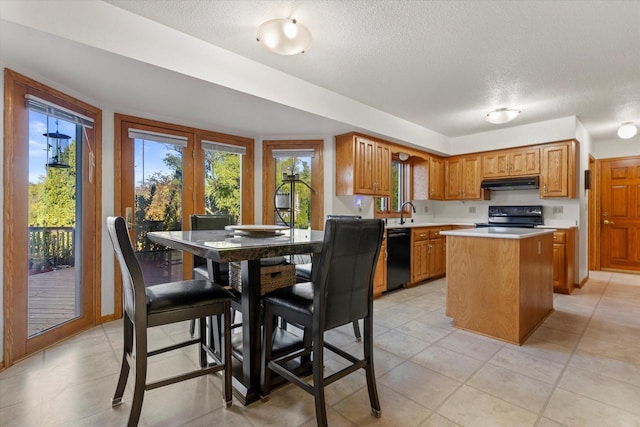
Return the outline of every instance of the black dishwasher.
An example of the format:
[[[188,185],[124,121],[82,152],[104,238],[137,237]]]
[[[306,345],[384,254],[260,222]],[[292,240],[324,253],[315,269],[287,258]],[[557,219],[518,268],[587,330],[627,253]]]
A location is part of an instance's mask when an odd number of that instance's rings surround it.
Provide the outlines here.
[[[411,257],[410,258],[411,247],[410,228],[388,228],[387,233],[387,291],[397,289],[405,286],[410,279]]]

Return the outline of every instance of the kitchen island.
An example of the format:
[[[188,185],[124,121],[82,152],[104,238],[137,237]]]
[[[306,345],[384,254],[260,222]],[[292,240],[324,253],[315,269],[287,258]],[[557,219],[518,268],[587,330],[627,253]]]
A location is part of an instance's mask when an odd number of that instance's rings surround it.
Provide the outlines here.
[[[447,288],[446,315],[453,318],[455,327],[520,345],[527,339],[553,310],[552,264],[553,260],[553,229],[488,227],[472,229],[445,231],[440,233],[447,236]]]

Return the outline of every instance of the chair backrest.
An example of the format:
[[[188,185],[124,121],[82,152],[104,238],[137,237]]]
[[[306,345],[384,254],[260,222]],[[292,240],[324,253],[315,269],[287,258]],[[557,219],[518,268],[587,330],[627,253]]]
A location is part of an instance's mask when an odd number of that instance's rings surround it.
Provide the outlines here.
[[[231,215],[225,214],[215,214],[211,215],[207,214],[192,214],[190,217],[191,230],[224,230],[226,225],[233,225],[233,219]],[[206,259],[194,255],[194,267],[206,264]]]
[[[111,216],[107,218],[107,228],[112,244],[113,248],[119,264],[122,275],[123,299],[123,308],[125,312],[132,321],[136,322],[135,313],[137,309],[142,314],[146,308],[146,298],[143,274],[135,254],[130,238],[124,218],[117,216]]]
[[[316,321],[320,322],[319,327],[324,330],[330,329],[362,318],[368,315],[373,306],[373,280],[384,232],[384,222],[380,219],[327,219],[325,227],[322,251],[314,257],[313,277],[314,285],[314,306],[319,308]]]

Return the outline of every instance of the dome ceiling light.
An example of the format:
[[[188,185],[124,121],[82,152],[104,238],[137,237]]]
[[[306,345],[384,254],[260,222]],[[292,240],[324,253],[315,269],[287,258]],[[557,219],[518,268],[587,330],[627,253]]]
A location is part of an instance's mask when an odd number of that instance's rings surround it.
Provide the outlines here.
[[[305,26],[299,23],[294,19],[285,18],[287,19],[275,19],[267,21],[260,25],[257,32],[257,41],[261,43],[265,48],[274,53],[281,55],[295,55],[304,52],[309,46],[311,42],[311,33]]]
[[[500,108],[486,114],[485,121],[495,124],[501,124],[506,123],[516,118],[520,114],[520,110],[505,108]]]
[[[637,134],[637,127],[632,123],[634,122],[626,122],[621,125],[617,133],[620,138],[625,139],[629,139],[633,137]]]

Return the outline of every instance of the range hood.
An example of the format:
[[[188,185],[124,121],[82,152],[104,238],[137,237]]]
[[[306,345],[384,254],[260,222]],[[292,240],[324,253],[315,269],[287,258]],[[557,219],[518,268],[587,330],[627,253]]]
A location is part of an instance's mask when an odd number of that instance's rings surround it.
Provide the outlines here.
[[[491,179],[483,180],[481,184],[481,188],[496,191],[514,190],[531,189],[539,189],[539,178],[537,175],[532,177],[503,178],[497,179]]]

